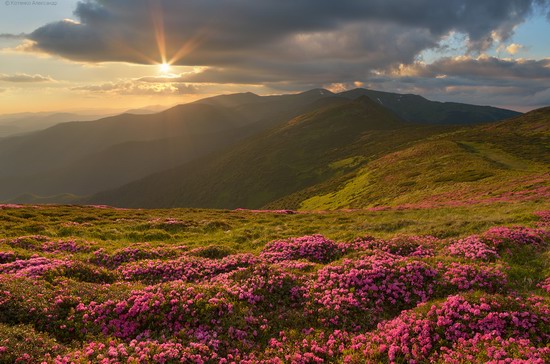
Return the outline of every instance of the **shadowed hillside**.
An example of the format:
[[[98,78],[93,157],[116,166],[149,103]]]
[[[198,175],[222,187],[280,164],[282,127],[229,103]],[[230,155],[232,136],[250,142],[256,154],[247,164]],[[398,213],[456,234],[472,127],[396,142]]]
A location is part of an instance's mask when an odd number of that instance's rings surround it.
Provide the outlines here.
[[[469,105],[433,102],[416,95],[403,95],[358,89],[338,94],[322,89],[314,89],[303,93],[283,95],[261,96],[250,93],[224,95],[203,99],[190,104],[180,105],[156,114],[140,115],[128,113],[93,121],[61,123],[45,130],[16,137],[0,139],[0,200],[29,202],[29,196],[54,202],[67,202],[65,198],[57,200],[55,196],[74,195],[85,196],[116,188],[153,174],[169,170],[187,163],[196,163],[196,170],[186,172],[185,183],[203,184],[201,176],[227,176],[229,165],[236,169],[230,175],[248,179],[250,174],[246,169],[255,165],[257,175],[262,175],[251,188],[258,190],[249,197],[233,195],[224,197],[200,196],[208,193],[196,187],[198,196],[188,201],[209,206],[258,206],[308,187],[342,176],[384,152],[400,148],[404,143],[416,140],[435,131],[430,125],[471,122],[480,123],[518,114],[507,110]],[[349,126],[349,120],[356,117],[347,113],[351,100],[360,97],[377,105],[379,109],[401,119],[405,131],[391,132],[370,124],[371,135],[358,137],[364,130],[349,129],[350,134],[330,134],[339,128],[336,123]],[[294,118],[328,108],[335,107],[330,116],[315,129],[302,128],[302,134],[295,134],[299,128],[277,130]],[[305,145],[311,153],[313,161],[303,157],[298,145]],[[266,138],[271,139],[270,148],[277,152],[272,155],[263,148]],[[264,154],[269,166],[250,161]],[[165,202],[169,205],[182,203],[178,197]],[[246,165],[239,162],[228,162],[231,157],[246,161]],[[266,184],[262,179],[278,181],[276,185]],[[295,160],[296,164],[288,164],[288,160]],[[462,120],[453,119],[458,114]],[[322,142],[314,143],[316,137]]]
[[[64,123],[34,134],[0,140],[0,198],[9,199],[28,193],[45,196],[67,193],[85,195],[116,187],[158,171],[165,170],[209,154],[233,144],[246,137],[259,133],[306,111],[310,111],[339,100],[328,98],[325,94],[317,92],[307,92],[302,94],[277,96],[264,98],[251,94],[222,95],[190,104],[180,105],[160,113],[148,115],[124,114],[95,121]],[[263,100],[260,105],[249,105],[250,98]]]
[[[402,145],[442,130],[442,128],[413,125],[403,121],[390,111],[366,97],[357,100],[328,107],[296,117],[280,127],[239,145],[228,151],[170,171],[157,174],[115,190],[96,195],[89,201],[124,206],[144,206],[149,207],[172,206],[192,206],[229,208],[244,207],[255,208],[299,190],[345,174],[363,164],[375,155],[387,153]]]

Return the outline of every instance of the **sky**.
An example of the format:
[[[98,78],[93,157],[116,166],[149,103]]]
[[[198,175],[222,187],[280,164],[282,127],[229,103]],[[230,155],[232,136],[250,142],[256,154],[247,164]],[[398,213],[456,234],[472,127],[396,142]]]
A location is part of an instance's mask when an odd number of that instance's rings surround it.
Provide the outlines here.
[[[22,1],[0,0],[0,114],[47,111],[122,110],[150,105],[174,105],[221,93],[252,92],[263,95],[299,92],[314,88],[323,87],[335,92],[360,87],[391,92],[419,94],[433,100],[497,106],[526,111],[550,104],[550,0],[193,0],[92,0]]]

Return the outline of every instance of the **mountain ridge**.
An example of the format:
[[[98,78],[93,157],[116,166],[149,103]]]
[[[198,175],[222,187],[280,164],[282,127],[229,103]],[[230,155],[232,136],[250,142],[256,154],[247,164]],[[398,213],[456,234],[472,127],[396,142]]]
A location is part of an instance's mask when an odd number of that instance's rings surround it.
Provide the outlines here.
[[[447,128],[442,118],[435,117],[429,122],[420,122],[405,118],[393,109],[387,107],[389,97],[397,105],[406,95],[396,94],[360,89],[338,94],[324,89],[313,89],[302,93],[264,96],[248,93],[221,95],[175,106],[159,113],[140,115],[126,113],[93,121],[63,123],[35,133],[0,140],[0,200],[11,200],[23,195],[44,197],[67,194],[80,195],[89,195],[116,188],[151,175],[208,157],[213,154],[229,152],[232,147],[252,139],[261,138],[264,133],[274,130],[302,115],[344,105],[354,102],[350,95],[354,92],[366,102],[365,98],[384,109],[386,114],[392,114],[412,129],[406,132],[412,135],[424,133],[430,126]],[[397,138],[397,145],[411,137],[404,135],[397,136],[379,130],[374,138]],[[373,151],[376,145],[391,145],[386,141],[370,141]],[[441,107],[439,103],[411,95],[435,107]],[[475,110],[479,110],[480,119],[485,113],[485,109],[470,105]],[[409,108],[425,108],[424,104],[415,105],[409,103]],[[307,179],[308,172],[296,173]],[[323,130],[317,130],[316,134],[324,134]],[[272,148],[279,148],[279,144],[274,143]],[[264,152],[259,149],[255,153],[260,155]],[[327,125],[327,131],[335,126]],[[383,94],[384,99],[374,96]],[[431,111],[424,115],[432,117]],[[373,123],[370,129],[377,129]],[[349,136],[351,142],[356,136]]]

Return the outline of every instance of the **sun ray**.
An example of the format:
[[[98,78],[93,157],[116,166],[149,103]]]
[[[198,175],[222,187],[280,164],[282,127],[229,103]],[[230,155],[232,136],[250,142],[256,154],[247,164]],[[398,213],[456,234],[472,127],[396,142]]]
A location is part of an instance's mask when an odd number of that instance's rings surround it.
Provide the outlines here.
[[[155,2],[151,2],[152,8],[151,13],[155,36],[156,41],[159,52],[161,64],[167,64],[166,47],[166,37],[164,25],[164,19],[162,10],[160,2],[153,1]]]
[[[171,57],[168,63],[173,64],[179,61],[189,54],[199,46],[203,41],[206,37],[207,32],[206,28],[199,30],[196,34],[188,39]]]

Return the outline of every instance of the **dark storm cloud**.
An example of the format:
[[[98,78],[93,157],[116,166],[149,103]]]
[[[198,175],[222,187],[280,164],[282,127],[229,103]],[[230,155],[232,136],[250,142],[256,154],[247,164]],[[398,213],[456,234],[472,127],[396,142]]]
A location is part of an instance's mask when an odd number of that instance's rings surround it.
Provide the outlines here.
[[[47,24],[34,31],[27,37],[36,42],[35,49],[77,60],[97,62],[104,61],[124,61],[140,63],[161,62],[154,30],[164,29],[167,59],[173,58],[183,46],[177,64],[216,66],[238,65],[247,60],[252,60],[280,50],[282,45],[296,47],[272,55],[284,63],[304,59],[312,60],[307,51],[300,48],[300,38],[317,34],[319,38],[334,37],[346,40],[348,47],[318,49],[321,59],[347,59],[358,53],[380,53],[379,59],[370,60],[366,66],[381,66],[392,60],[396,62],[410,59],[424,49],[435,46],[441,37],[454,30],[469,35],[472,49],[482,49],[490,45],[494,37],[505,39],[511,35],[513,27],[523,22],[537,4],[548,8],[549,0],[419,0],[413,1],[393,0],[165,0],[107,0],[79,2],[74,13],[80,23],[64,21]],[[390,45],[402,37],[415,38],[416,33],[420,37],[398,60],[393,58],[394,53]],[[390,35],[387,30],[383,35],[390,38],[379,39],[372,28],[365,34],[357,32],[371,24],[383,24],[396,32]]]

